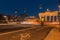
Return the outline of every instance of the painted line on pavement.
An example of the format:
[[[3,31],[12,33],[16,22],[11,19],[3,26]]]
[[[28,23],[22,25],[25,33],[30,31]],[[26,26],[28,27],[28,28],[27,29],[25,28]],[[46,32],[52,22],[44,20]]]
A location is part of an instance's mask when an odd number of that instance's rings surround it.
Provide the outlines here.
[[[21,31],[28,30],[35,28],[36,28],[38,27],[34,27],[30,28],[21,30],[11,31],[12,32],[1,33],[0,35],[3,35],[12,33]]]

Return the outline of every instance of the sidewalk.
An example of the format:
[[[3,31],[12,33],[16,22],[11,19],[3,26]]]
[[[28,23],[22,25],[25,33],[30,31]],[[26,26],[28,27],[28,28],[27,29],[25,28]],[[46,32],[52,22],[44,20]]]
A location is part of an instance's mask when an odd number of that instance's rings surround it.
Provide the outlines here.
[[[54,28],[54,30],[53,28],[44,40],[60,40],[60,31],[59,33],[58,29]]]

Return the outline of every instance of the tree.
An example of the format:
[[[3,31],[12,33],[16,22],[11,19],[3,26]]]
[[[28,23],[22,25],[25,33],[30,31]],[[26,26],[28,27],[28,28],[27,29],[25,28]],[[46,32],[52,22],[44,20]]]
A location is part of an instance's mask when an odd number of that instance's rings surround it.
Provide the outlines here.
[[[4,15],[2,14],[0,14],[0,20],[5,20]]]

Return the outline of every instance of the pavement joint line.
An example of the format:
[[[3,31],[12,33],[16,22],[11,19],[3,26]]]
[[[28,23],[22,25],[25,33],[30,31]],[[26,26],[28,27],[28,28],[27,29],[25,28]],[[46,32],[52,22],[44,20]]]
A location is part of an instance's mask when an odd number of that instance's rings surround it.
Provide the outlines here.
[[[0,35],[3,35],[11,33],[22,31],[34,28],[35,28],[37,27],[33,27],[31,28],[20,30],[12,31],[4,33],[1,33]]]

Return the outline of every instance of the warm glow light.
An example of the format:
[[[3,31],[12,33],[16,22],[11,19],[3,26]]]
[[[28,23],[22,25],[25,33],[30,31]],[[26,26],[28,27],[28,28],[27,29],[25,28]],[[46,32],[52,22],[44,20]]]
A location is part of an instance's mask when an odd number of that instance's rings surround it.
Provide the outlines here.
[[[42,18],[41,20],[43,23],[44,19],[44,18]]]
[[[7,16],[4,16],[5,19]]]
[[[60,8],[60,5],[57,7]]]
[[[48,8],[47,11],[50,11]]]

